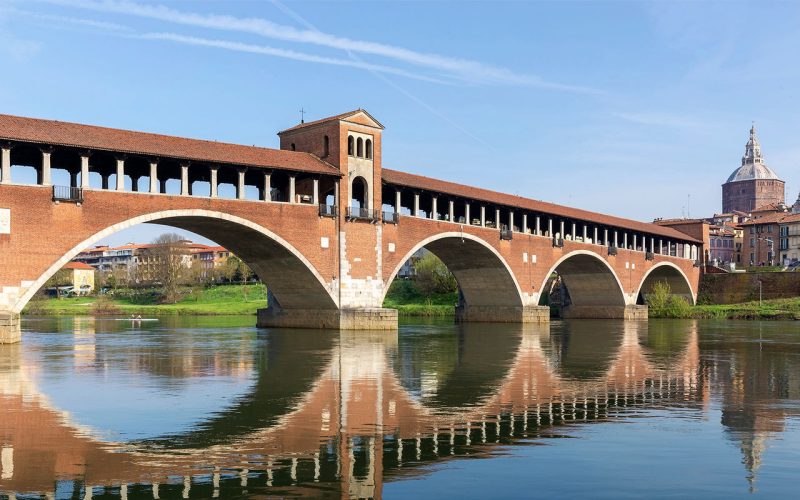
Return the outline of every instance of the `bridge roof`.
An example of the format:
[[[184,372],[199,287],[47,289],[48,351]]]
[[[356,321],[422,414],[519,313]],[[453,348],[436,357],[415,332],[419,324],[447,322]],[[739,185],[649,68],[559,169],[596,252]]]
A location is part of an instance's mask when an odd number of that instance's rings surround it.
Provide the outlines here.
[[[330,164],[309,153],[186,138],[73,123],[0,114],[0,139],[51,145],[55,145],[165,158],[189,160],[210,163],[265,168],[272,168],[337,176],[341,176],[341,172]]]
[[[666,237],[676,240],[698,243],[703,243],[675,229],[652,224],[598,213],[551,203],[469,186],[389,169],[382,168],[382,177],[384,182],[418,189],[427,190],[490,203],[564,217]]]

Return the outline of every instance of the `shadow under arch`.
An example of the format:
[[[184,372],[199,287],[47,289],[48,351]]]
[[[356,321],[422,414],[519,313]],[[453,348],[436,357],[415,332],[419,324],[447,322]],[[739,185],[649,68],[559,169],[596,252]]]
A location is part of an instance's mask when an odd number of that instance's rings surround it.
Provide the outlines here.
[[[216,242],[235,253],[252,268],[256,274],[267,282],[270,290],[283,308],[338,310],[337,299],[313,265],[295,248],[275,233],[249,220],[216,211],[191,209],[160,211],[138,216],[115,224],[91,236],[74,247],[47,269],[19,299],[13,307],[13,312],[19,313],[48,279],[79,253],[102,239],[124,229],[143,223],[157,223],[193,232]]]
[[[522,307],[523,303],[521,289],[510,267],[497,250],[480,238],[467,233],[455,232],[447,232],[430,237],[419,242],[402,258],[387,280],[383,300],[402,265],[423,247],[441,259],[451,273],[455,276],[465,304],[471,308],[480,307],[496,308],[501,307]]]
[[[624,291],[617,274],[605,260],[595,253],[583,250],[576,250],[565,255],[556,262],[546,274],[538,290],[544,290],[553,273],[557,273],[561,278],[568,295],[569,300],[566,304],[562,304],[562,317],[568,317],[567,311],[574,311],[578,308],[592,308],[592,315],[586,317],[607,317],[602,314],[598,314],[602,308],[609,308],[608,317],[616,317],[610,309],[624,308],[626,304]]]
[[[636,292],[637,304],[646,304],[644,294],[649,292],[653,285],[659,281],[668,283],[672,295],[678,295],[688,300],[690,304],[694,304],[696,299],[695,295],[690,286],[689,280],[683,271],[676,265],[670,262],[660,262],[649,269],[644,275]]]
[[[406,334],[398,338],[398,354],[392,361],[392,368],[397,381],[410,397],[423,407],[434,412],[470,409],[479,406],[495,395],[514,365],[523,337],[523,324],[497,324],[489,326],[466,323],[451,326],[442,334],[444,327],[438,323],[435,328],[438,335],[429,335],[426,326],[406,327]]]

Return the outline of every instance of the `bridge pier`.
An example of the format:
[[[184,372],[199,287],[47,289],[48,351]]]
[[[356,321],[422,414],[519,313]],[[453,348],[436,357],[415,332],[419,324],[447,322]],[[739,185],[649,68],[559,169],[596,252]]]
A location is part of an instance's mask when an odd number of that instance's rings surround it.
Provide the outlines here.
[[[269,307],[258,310],[257,321],[257,327],[294,328],[309,328],[347,330],[396,330],[398,326],[398,315],[397,310],[384,308],[349,308],[338,310],[283,309],[278,307]]]
[[[613,319],[636,320],[646,320],[648,317],[648,309],[646,305],[606,306],[583,306],[569,305],[561,309],[561,317],[564,319]]]
[[[20,319],[18,314],[0,311],[0,344],[10,344],[19,342],[21,339]]]
[[[522,323],[545,323],[549,322],[550,314],[550,308],[546,306],[472,306],[464,304],[455,307],[455,320],[460,323],[469,322]]]

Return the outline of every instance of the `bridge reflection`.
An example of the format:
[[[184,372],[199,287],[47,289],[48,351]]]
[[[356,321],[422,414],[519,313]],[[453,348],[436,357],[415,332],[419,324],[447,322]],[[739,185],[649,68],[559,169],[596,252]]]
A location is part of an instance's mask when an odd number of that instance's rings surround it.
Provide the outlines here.
[[[711,383],[722,386],[723,425],[742,450],[749,477],[754,481],[765,440],[781,430],[788,412],[752,410],[753,388],[768,385],[767,395],[778,399],[786,390],[798,391],[798,381],[775,378],[774,373],[798,373],[799,361],[778,354],[767,375],[756,376],[745,350],[703,360],[695,322],[617,322],[610,333],[598,335],[586,321],[535,325],[409,327],[401,334],[351,332],[327,336],[312,332],[274,330],[258,334],[247,328],[224,343],[211,332],[203,342],[189,342],[180,335],[154,336],[143,343],[105,342],[91,321],[61,326],[75,332],[72,343],[49,351],[47,356],[71,356],[75,370],[108,370],[108,366],[127,358],[126,370],[151,374],[159,383],[175,384],[221,373],[253,380],[247,392],[184,431],[115,443],[55,406],[37,385],[38,366],[19,344],[0,347],[0,492],[37,492],[61,498],[85,498],[98,495],[126,498],[198,498],[234,496],[271,487],[270,493],[380,498],[384,482],[418,473],[430,462],[491,455],[497,446],[566,432],[572,425],[619,419],[639,410],[675,406],[693,408],[702,416],[713,399]],[[721,369],[733,363],[745,363],[744,371]],[[103,332],[122,327],[103,324]]]

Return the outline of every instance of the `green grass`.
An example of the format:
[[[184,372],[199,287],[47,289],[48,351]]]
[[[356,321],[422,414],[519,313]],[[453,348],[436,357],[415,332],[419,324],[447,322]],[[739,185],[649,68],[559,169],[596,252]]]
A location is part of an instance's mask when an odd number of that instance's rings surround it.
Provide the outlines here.
[[[140,314],[144,316],[189,315],[255,315],[257,309],[266,307],[266,287],[262,284],[249,284],[244,286],[240,285],[215,286],[208,288],[187,289],[182,299],[174,304],[157,304],[154,296],[130,296],[126,294],[117,294],[117,296],[108,296],[108,305],[113,309],[118,309],[121,315]],[[94,306],[99,297],[76,297],[60,299],[40,299],[32,300],[25,309],[24,314],[41,315],[90,315],[95,314]]]
[[[412,281],[397,280],[392,283],[384,301],[383,307],[397,309],[399,316],[408,317],[454,317],[454,307],[458,300],[457,292],[438,294],[424,295],[419,292]]]
[[[694,318],[743,319],[755,319],[772,320],[785,319],[796,320],[800,319],[800,297],[784,299],[764,300],[760,305],[758,301],[737,304],[715,305],[700,305],[692,307],[689,317]]]

